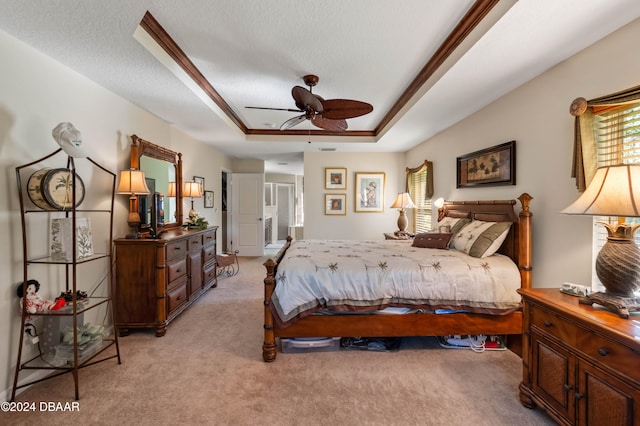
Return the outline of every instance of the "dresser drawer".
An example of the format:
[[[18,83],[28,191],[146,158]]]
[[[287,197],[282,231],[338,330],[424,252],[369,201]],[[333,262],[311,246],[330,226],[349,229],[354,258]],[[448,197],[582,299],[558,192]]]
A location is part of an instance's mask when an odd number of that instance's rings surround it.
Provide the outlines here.
[[[216,240],[216,232],[215,230],[211,230],[203,233],[202,238],[203,236],[203,245],[206,246],[213,244],[215,244]]]
[[[188,252],[192,252],[200,250],[203,244],[202,243],[202,235],[196,235],[198,236],[193,236],[188,239]]]
[[[181,259],[180,259],[169,262],[167,266],[168,268],[168,279],[169,287],[171,287],[173,282],[181,277],[186,276],[187,272],[187,261],[186,257]]]
[[[172,290],[168,294],[168,310],[170,314],[173,311],[188,300],[187,295],[187,291],[186,280],[184,284]]]
[[[181,256],[184,257],[187,252],[187,240],[180,240],[178,241],[174,241],[167,244],[167,252],[166,254],[167,260],[173,259]]]
[[[204,283],[206,284],[210,282],[216,278],[216,265],[214,264],[204,269],[203,273],[204,277]]]
[[[568,344],[574,347],[577,334],[585,331],[575,326],[556,314],[545,310],[535,305],[533,305],[531,309],[531,321],[532,325],[536,326],[540,329]]]
[[[214,246],[205,246],[203,250],[203,264],[206,264],[210,262],[215,259],[216,255],[216,247]]]
[[[640,382],[640,353],[635,352],[630,348],[606,338],[589,332],[578,335],[576,339],[576,349],[596,360],[601,365],[605,365],[639,382]]]

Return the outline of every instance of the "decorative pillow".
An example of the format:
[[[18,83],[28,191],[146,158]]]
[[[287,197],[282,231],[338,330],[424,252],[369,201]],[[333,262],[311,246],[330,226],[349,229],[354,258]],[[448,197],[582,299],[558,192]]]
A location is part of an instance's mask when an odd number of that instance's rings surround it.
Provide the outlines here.
[[[448,249],[450,240],[453,234],[450,233],[419,233],[421,234],[416,234],[412,244],[413,247],[427,248],[444,249]]]
[[[471,222],[471,219],[467,218],[444,217],[443,219],[438,222],[434,231],[441,233],[448,233],[452,234],[452,238],[450,242],[449,247],[453,247],[453,242],[458,232],[465,226]]]
[[[499,249],[506,237],[512,222],[487,222],[476,220],[470,223],[461,230],[454,238],[453,245],[456,249],[476,258],[484,258],[492,255]]]

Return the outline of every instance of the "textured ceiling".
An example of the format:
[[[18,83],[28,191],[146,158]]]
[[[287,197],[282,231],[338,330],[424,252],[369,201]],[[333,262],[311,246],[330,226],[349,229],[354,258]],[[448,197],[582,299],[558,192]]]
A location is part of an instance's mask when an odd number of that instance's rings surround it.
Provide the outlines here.
[[[301,173],[302,152],[334,147],[339,151],[406,151],[640,16],[640,3],[636,0],[501,0],[478,22],[467,22],[467,33],[457,39],[461,43],[416,87],[416,77],[470,11],[492,5],[492,1],[454,0],[323,0],[218,0],[160,1],[32,0],[24,2],[1,0],[0,29],[21,40],[170,123],[196,139],[212,145],[231,156],[265,159],[267,171]],[[296,112],[251,110],[245,106],[295,108],[290,88],[302,84],[301,76],[312,73],[321,77],[313,91],[325,98],[350,98],[372,103],[375,111],[365,116],[348,120],[349,131],[358,131],[367,136],[325,135],[306,122],[295,127],[299,134],[285,134],[273,131]],[[174,63],[167,62],[163,52],[138,27],[148,11],[222,99],[229,111],[215,103],[194,81],[181,79],[182,70]],[[227,112],[235,114],[242,126],[233,123]]]

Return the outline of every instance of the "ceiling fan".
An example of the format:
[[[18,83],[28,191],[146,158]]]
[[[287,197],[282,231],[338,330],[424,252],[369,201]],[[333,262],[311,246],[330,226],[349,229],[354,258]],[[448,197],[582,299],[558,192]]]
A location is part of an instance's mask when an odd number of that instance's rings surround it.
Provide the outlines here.
[[[286,121],[280,126],[280,130],[287,130],[308,119],[315,126],[328,131],[345,131],[348,127],[346,119],[365,115],[369,113],[373,110],[373,106],[367,103],[359,101],[347,99],[332,99],[326,100],[319,96],[312,93],[312,89],[319,82],[319,77],[315,75],[304,75],[303,80],[309,89],[299,86],[294,86],[292,90],[292,96],[298,109],[275,108],[265,107],[245,107],[252,109],[274,110],[296,112],[303,113]]]

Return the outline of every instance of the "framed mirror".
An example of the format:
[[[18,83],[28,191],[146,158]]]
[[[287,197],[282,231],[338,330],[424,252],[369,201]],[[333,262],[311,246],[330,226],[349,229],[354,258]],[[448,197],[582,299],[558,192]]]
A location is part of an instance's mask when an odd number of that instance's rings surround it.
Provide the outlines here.
[[[179,227],[183,221],[182,184],[182,154],[157,145],[133,135],[131,150],[131,168],[139,169],[143,171],[147,180],[147,185],[152,193],[147,196],[140,196],[136,207],[140,215],[142,228],[151,226],[152,220],[158,217],[157,210],[163,208],[164,224],[164,229]],[[158,206],[158,199],[162,200]],[[170,184],[175,181],[175,185]]]

